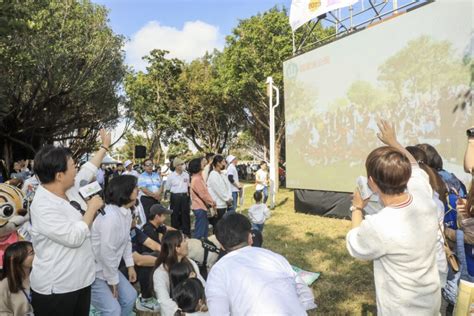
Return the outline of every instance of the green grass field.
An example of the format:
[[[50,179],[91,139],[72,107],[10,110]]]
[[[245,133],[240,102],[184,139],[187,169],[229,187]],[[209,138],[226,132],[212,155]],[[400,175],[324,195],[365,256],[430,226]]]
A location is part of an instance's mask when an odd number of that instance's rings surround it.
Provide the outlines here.
[[[314,283],[312,287],[318,306],[310,315],[368,315],[375,314],[375,293],[373,279],[372,263],[354,259],[348,254],[345,244],[345,236],[351,227],[349,221],[295,213],[294,208],[294,196],[292,191],[287,189],[280,189],[277,198],[276,208],[273,210],[271,218],[266,222],[264,230],[264,247],[281,254],[287,258],[290,263],[308,271],[321,272],[320,278]],[[246,214],[249,207],[252,203],[253,185],[247,185],[245,191],[245,198],[242,213]]]

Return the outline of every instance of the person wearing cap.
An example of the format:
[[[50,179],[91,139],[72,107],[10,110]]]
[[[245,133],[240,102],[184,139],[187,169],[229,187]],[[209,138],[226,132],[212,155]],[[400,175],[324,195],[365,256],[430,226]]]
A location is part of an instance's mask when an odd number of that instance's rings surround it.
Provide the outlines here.
[[[164,224],[168,215],[170,215],[174,212],[160,204],[154,204],[150,209],[149,215],[147,219],[147,223],[142,228],[143,232],[150,238],[156,242],[161,244],[160,234],[161,238],[168,230],[175,230],[175,229]],[[143,245],[143,252],[153,252],[153,250]]]
[[[124,163],[125,171],[122,173],[125,175],[132,175],[138,178],[140,177],[140,175],[137,171],[133,169],[133,162],[130,160],[126,160]]]
[[[237,205],[239,193],[242,187],[239,181],[238,171],[237,170],[236,166],[238,162],[238,160],[235,156],[231,155],[229,155],[226,159],[227,165],[228,163],[227,172],[228,178],[231,184],[231,189],[233,201],[233,211],[237,211]]]
[[[177,156],[173,161],[174,170],[168,177],[166,185],[166,190],[170,191],[170,208],[174,211],[171,215],[171,225],[173,228],[181,230],[185,235],[190,236],[191,231],[190,224],[190,213],[189,192],[190,178],[188,173],[184,169],[184,161]]]

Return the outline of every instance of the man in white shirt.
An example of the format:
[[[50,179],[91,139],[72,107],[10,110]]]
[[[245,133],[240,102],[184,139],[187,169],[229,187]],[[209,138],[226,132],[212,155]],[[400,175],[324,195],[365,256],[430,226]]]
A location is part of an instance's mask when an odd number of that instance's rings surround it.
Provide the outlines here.
[[[256,191],[258,191],[262,192],[263,196],[263,203],[266,204],[268,197],[268,186],[269,182],[268,173],[268,167],[266,162],[262,160],[260,164],[260,168],[257,172],[255,177],[256,185]]]
[[[217,233],[217,238],[228,253],[213,266],[208,277],[205,291],[210,315],[222,316],[229,315],[307,315],[306,309],[316,308],[311,290],[297,278],[296,274],[286,259],[280,255],[266,249],[251,246],[252,242],[250,222],[243,214],[231,213],[221,219],[218,224]],[[307,300],[308,295],[311,299]]]
[[[30,280],[33,308],[36,316],[67,315],[88,315],[91,295],[91,285],[94,281],[95,267],[90,237],[90,229],[97,212],[103,205],[102,199],[98,196],[93,197],[86,203],[80,196],[78,190],[81,180],[91,181],[97,173],[97,169],[110,145],[111,136],[101,129],[102,146],[91,161],[83,165],[77,176],[75,165],[70,151],[62,147],[46,146],[38,152],[35,158],[35,173],[42,184],[38,186],[31,208],[32,240],[35,253]]]
[[[239,177],[238,172],[236,166],[238,162],[238,160],[235,156],[231,155],[229,155],[226,159],[227,165],[228,163],[227,171],[227,175],[229,180],[231,184],[231,189],[233,201],[233,211],[237,211],[237,205],[238,201],[239,193],[242,188],[242,187],[239,181]]]
[[[126,175],[132,175],[138,178],[140,177],[140,175],[137,171],[133,169],[133,162],[130,160],[126,160],[124,163],[125,172],[124,170],[123,174]]]
[[[385,207],[374,215],[366,215],[363,220],[363,210],[369,199],[363,201],[358,190],[355,190],[352,208],[352,229],[347,235],[346,239],[348,251],[353,257],[374,262],[374,276],[378,315],[438,315],[440,307],[440,281],[436,261],[436,249],[438,225],[437,210],[427,174],[421,170],[412,155],[397,141],[394,129],[388,122],[380,121],[378,138],[388,146],[380,147],[371,152],[366,161],[366,165],[369,187],[379,198]]]
[[[170,191],[170,207],[173,212],[171,215],[171,225],[173,228],[181,230],[186,235],[190,236],[191,232],[190,225],[190,211],[189,194],[188,192],[190,184],[190,178],[188,173],[184,169],[184,161],[178,157],[173,160],[173,166],[175,169],[168,177],[165,189]]]

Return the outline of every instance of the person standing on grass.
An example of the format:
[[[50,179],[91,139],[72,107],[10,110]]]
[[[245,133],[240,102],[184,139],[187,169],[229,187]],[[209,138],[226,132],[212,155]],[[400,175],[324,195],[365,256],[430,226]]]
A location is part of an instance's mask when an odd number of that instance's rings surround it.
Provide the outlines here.
[[[168,177],[166,186],[166,190],[170,192],[170,209],[172,210],[171,219],[171,225],[173,228],[182,230],[185,235],[189,236],[191,235],[190,216],[189,190],[190,182],[190,176],[185,170],[184,161],[177,157],[173,159],[172,163],[174,170]]]
[[[205,166],[202,162],[202,158],[196,158],[190,161],[188,170],[191,174],[191,199],[192,203],[191,207],[195,215],[196,220],[193,238],[200,239],[208,236],[209,223],[208,218],[209,207],[216,207],[216,204],[209,193],[207,186],[202,177],[202,168]]]
[[[352,257],[365,260],[373,260],[378,315],[438,315],[440,308],[440,281],[436,261],[436,250],[438,223],[437,208],[427,174],[421,170],[413,156],[398,142],[393,126],[384,120],[378,123],[380,131],[378,137],[386,146],[380,147],[372,151],[367,158],[366,167],[369,187],[380,199],[385,208],[373,215],[366,215],[364,220],[363,210],[369,200],[362,200],[359,190],[355,190],[351,208],[352,214],[352,228],[346,236],[346,246]]]
[[[75,164],[70,151],[64,147],[45,146],[35,155],[34,170],[41,184],[37,188],[31,207],[32,241],[35,252],[30,279],[32,298],[32,305],[36,316],[66,315],[85,316],[89,315],[91,295],[91,286],[95,278],[95,265],[91,242],[91,226],[99,210],[103,205],[103,201],[98,195],[85,202],[79,194],[79,186],[82,181],[91,182],[111,143],[111,136],[105,130],[101,130],[102,145],[89,162],[85,163],[77,174]]]
[[[209,174],[207,182],[208,189],[211,196],[216,203],[217,212],[217,216],[212,223],[214,227],[217,223],[231,207],[233,201],[231,191],[231,186],[226,176],[225,171],[226,163],[224,157],[220,155],[216,155],[213,160],[212,165],[212,169]]]
[[[161,195],[163,190],[161,178],[159,173],[153,171],[154,164],[151,159],[146,159],[143,164],[145,170],[140,176],[138,181],[138,185],[141,190],[143,194],[140,199],[145,213],[146,218],[148,218],[151,206],[161,201]]]
[[[239,193],[242,188],[242,187],[239,181],[239,177],[238,172],[236,166],[238,162],[238,159],[234,156],[233,155],[229,155],[226,159],[227,165],[228,163],[227,171],[227,175],[229,180],[231,184],[231,189],[233,201],[233,211],[237,211],[237,207],[239,195]]]
[[[249,208],[248,213],[250,219],[252,224],[252,229],[259,230],[257,231],[263,232],[264,223],[270,216],[270,211],[266,205],[266,204],[262,203],[262,191],[256,191],[253,197],[256,203]]]
[[[263,195],[263,203],[266,204],[268,197],[268,188],[269,182],[268,167],[266,162],[265,161],[261,161],[260,165],[260,169],[256,172],[255,178],[256,184],[256,191],[260,191]]]

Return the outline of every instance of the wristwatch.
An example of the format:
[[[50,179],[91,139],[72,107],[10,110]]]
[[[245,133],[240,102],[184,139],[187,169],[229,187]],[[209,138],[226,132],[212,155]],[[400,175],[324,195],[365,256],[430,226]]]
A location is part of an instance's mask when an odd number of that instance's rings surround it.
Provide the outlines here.
[[[353,205],[351,205],[350,210],[352,212],[353,212],[357,210],[361,210],[359,211],[363,212],[363,208],[358,207]]]

